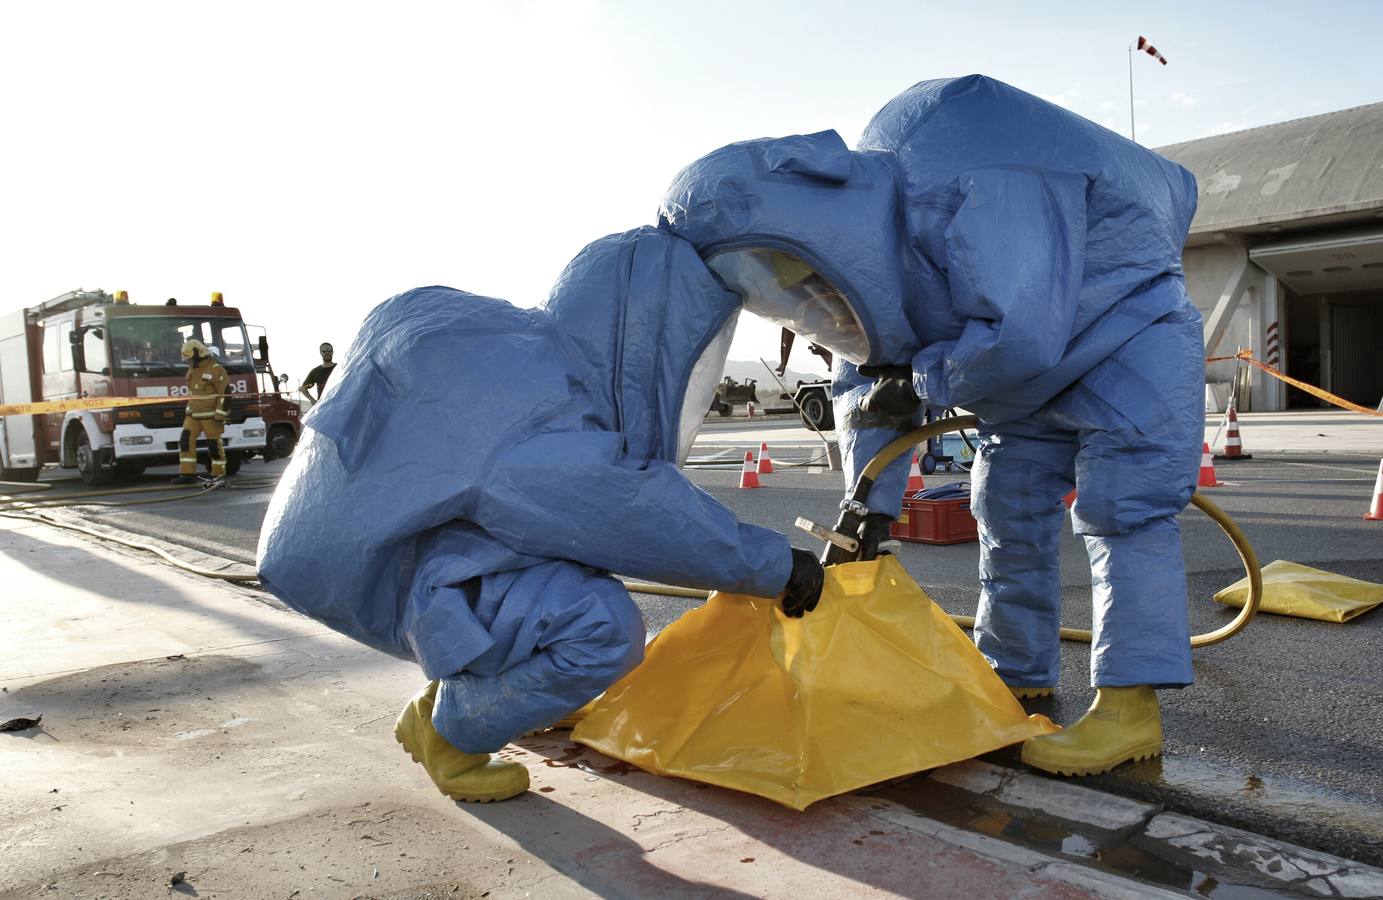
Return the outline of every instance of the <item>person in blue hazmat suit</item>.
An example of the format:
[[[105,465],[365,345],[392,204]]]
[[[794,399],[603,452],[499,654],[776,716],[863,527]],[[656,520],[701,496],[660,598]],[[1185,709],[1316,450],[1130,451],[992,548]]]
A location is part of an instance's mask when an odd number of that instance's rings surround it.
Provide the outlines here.
[[[1025,743],[1023,760],[1053,773],[1088,774],[1161,752],[1162,731],[1155,689],[1191,684],[1187,592],[1177,519],[1195,489],[1202,435],[1202,322],[1185,291],[1179,255],[1195,209],[1196,183],[1181,167],[1066,110],[984,76],[920,82],[890,102],[872,119],[854,153],[832,132],[740,143],[713,152],[681,172],[663,200],[660,225],[696,244],[711,269],[756,312],[835,352],[833,396],[848,482],[880,448],[916,423],[920,408],[962,407],[980,417],[982,437],[973,471],[973,508],[979,522],[981,596],[975,631],[977,646],[1020,698],[1051,694],[1058,680],[1060,585],[1058,553],[1064,494],[1077,487],[1072,526],[1085,539],[1093,578],[1092,708],[1073,727]],[[898,513],[908,460],[900,459],[875,483],[860,537],[874,547]]]
[[[594,242],[570,263],[543,308],[529,309],[443,287],[418,288],[390,299],[368,314],[334,387],[305,419],[306,430],[272,499],[257,548],[261,583],[288,605],[373,648],[418,662],[430,683],[401,713],[394,735],[446,795],[461,801],[500,800],[523,792],[529,783],[525,767],[489,758],[509,740],[572,715],[640,661],[646,636],[642,616],[615,574],[763,597],[781,596],[785,613],[799,616],[815,607],[824,580],[820,562],[779,533],[742,522],[679,472],[721,376],[740,307],[739,297],[723,288],[688,242],[645,227]]]

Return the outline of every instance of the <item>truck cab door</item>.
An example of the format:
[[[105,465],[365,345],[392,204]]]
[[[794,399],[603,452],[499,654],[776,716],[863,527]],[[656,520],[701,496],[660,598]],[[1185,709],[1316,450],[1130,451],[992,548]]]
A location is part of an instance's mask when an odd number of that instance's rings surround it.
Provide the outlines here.
[[[69,337],[74,327],[72,315],[58,319],[45,321],[42,325],[41,348],[41,398],[45,401],[71,399],[79,396],[79,384]],[[64,411],[42,414],[42,433],[40,440],[43,459],[56,460],[60,452]]]
[[[32,402],[35,396],[33,390],[37,367],[32,365],[29,342],[30,331],[22,311],[0,317],[0,405]],[[42,462],[41,427],[36,416],[16,415],[0,419],[0,467],[23,468],[37,467]]]

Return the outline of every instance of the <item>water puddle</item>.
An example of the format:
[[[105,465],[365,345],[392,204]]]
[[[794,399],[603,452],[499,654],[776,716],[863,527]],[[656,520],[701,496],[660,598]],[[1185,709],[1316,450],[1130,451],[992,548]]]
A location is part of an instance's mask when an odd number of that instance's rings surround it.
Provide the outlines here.
[[[597,754],[580,745],[569,744],[558,757],[544,759],[544,765],[553,768],[575,768],[590,775],[607,776],[615,775],[622,776],[639,771],[638,767],[624,761],[608,759]],[[592,755],[603,761],[598,763],[592,761]]]
[[[1081,831],[1070,824],[1027,812],[1022,813],[985,805],[977,795],[921,776],[868,792],[870,796],[889,800],[934,820],[949,825],[992,836],[1053,855],[1057,855],[1119,875],[1135,878],[1217,900],[1262,900],[1300,896],[1242,883],[1224,882],[1207,873],[1173,864],[1122,839],[1095,830]]]
[[[1124,767],[1109,776],[1102,776],[1095,785],[1150,802],[1165,802],[1169,796],[1185,798],[1187,807],[1204,809],[1227,805],[1252,811],[1257,815],[1333,828],[1343,826],[1376,839],[1383,839],[1383,809],[1377,804],[1334,793],[1321,787],[1274,775],[1250,773],[1213,765],[1184,757],[1164,757]]]

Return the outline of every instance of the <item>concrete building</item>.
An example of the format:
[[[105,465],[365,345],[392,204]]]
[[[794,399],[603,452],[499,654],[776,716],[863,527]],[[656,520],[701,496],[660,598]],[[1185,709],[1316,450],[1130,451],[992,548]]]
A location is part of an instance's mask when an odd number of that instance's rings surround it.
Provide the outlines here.
[[[1232,354],[1241,346],[1292,376],[1372,408],[1383,400],[1383,102],[1159,148],[1159,152],[1190,170],[1199,182],[1199,205],[1183,255],[1188,289],[1205,317],[1206,356]],[[1207,379],[1221,407],[1239,368],[1239,409],[1262,411],[1319,407],[1323,402],[1253,368],[1228,362],[1207,365]]]

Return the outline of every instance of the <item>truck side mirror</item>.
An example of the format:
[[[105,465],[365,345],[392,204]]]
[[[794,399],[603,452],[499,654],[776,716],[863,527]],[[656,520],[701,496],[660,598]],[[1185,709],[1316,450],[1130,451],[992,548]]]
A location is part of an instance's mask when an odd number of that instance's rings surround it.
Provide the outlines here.
[[[68,333],[73,367],[77,372],[86,371],[86,365],[84,341],[84,329],[74,329]]]
[[[258,336],[258,346],[259,362],[267,364],[269,360],[269,347],[266,334]]]

